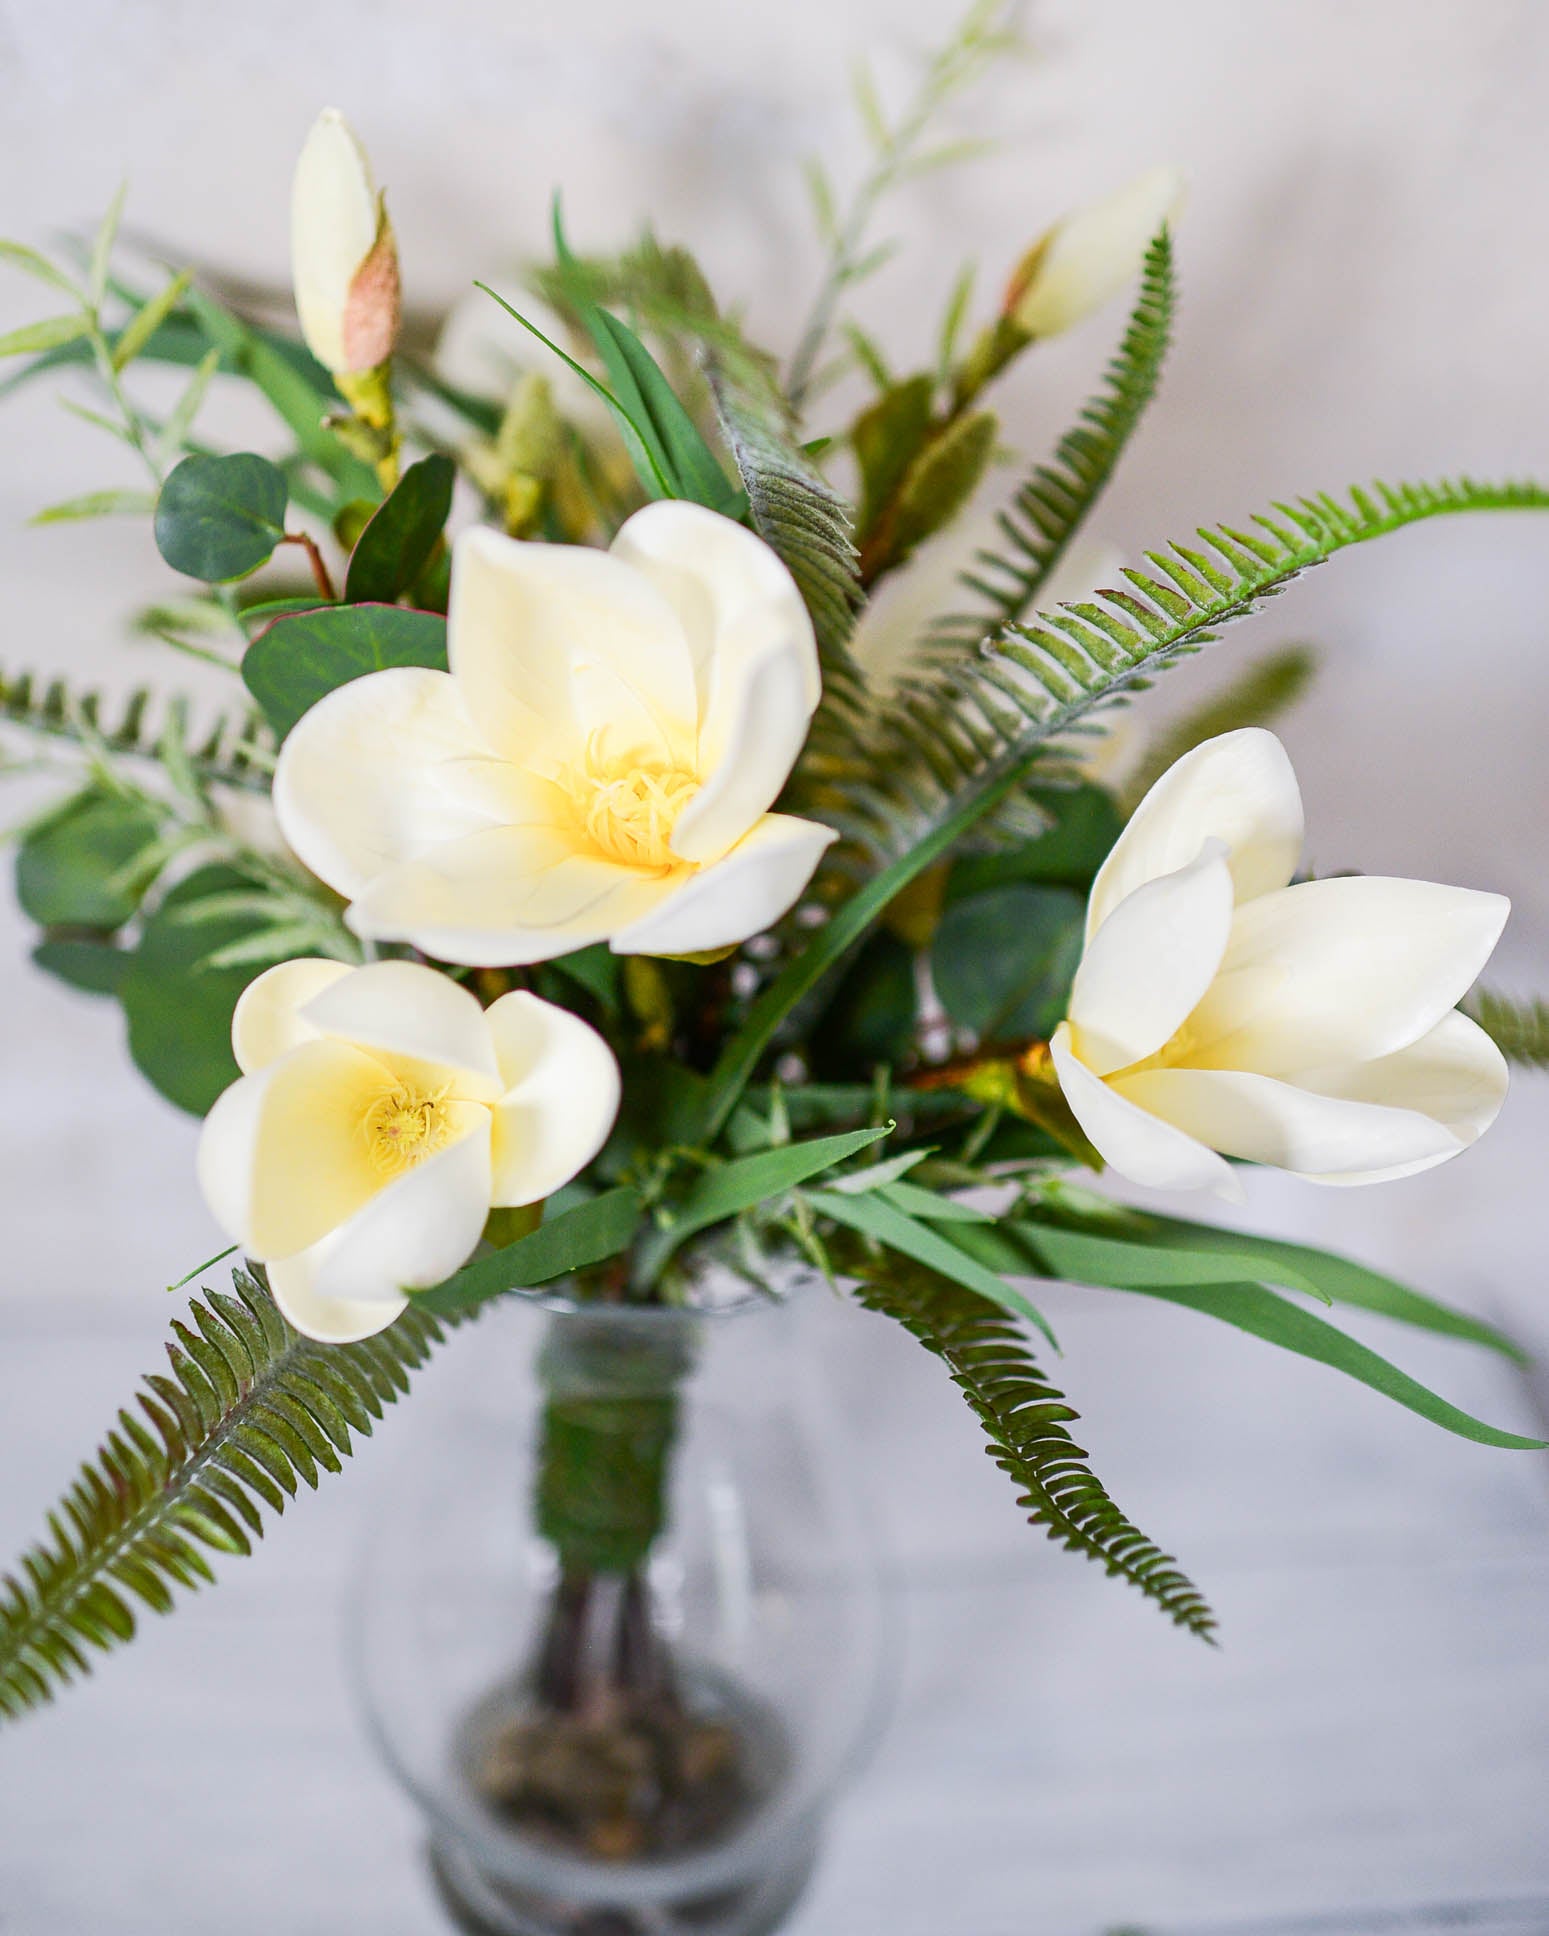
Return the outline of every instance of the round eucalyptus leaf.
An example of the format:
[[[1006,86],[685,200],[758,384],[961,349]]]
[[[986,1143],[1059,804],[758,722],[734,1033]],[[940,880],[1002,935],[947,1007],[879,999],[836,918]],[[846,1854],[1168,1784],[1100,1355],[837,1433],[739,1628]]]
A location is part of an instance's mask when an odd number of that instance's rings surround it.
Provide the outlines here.
[[[288,492],[283,474],[268,460],[251,452],[220,456],[191,455],[178,464],[163,485],[155,515],[155,538],[162,556],[174,569],[211,584],[244,577],[266,562],[283,536]]]

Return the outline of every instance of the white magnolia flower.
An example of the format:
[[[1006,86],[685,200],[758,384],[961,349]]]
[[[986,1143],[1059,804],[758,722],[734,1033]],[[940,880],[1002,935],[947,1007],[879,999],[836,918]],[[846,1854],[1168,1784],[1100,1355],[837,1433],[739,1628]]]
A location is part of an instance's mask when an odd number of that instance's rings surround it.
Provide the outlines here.
[[[405,667],[372,673],[329,693],[292,730],[279,757],[273,796],[284,835],[304,863],[351,902],[347,922],[362,937],[408,941],[439,959],[480,966],[538,962],[606,939],[616,952],[684,956],[731,946],[766,928],[794,903],[834,834],[825,825],[769,811],[800,752],[821,687],[813,629],[793,579],[768,545],[735,522],[698,506],[667,500],[636,513],[608,550],[517,541],[478,527],[455,543],[448,635],[450,673]]]
[[[1086,319],[1126,286],[1139,269],[1149,244],[1164,224],[1176,220],[1185,187],[1180,171],[1160,166],[1145,173],[1106,198],[1066,216],[1036,243],[1014,273],[1004,306],[1006,315],[1035,339],[1052,336]]]
[[[1083,1130],[1112,1167],[1140,1184],[1243,1194],[1225,1155],[1272,1165],[1327,1184],[1369,1183],[1421,1171],[1461,1152],[1493,1122],[1508,1088],[1504,1059],[1489,1037],[1455,1008],[1492,953],[1510,906],[1502,896],[1416,881],[1370,877],[1330,878],[1289,885],[1302,845],[1300,792],[1283,747],[1271,732],[1249,728],[1208,741],[1177,762],[1148,792],[1095,879],[1088,908],[1086,949],[1051,1050],[1063,1092]]]
[[[396,338],[400,314],[400,279],[396,244],[382,198],[376,193],[366,152],[338,109],[327,109],[315,121],[299,157],[292,189],[292,261],[294,296],[302,332],[314,356],[334,375],[367,372],[387,361]]]
[[[580,1019],[523,991],[504,995],[485,1012],[471,993],[429,967],[396,960],[355,968],[327,959],[281,963],[254,980],[237,1004],[232,1041],[242,1076],[219,1098],[204,1125],[197,1158],[200,1186],[217,1221],[267,1272],[276,1303],[297,1330],[326,1342],[351,1342],[384,1328],[406,1307],[405,1291],[433,1286],[461,1266],[476,1246],[492,1207],[537,1204],[573,1178],[596,1154],[611,1129],[619,1099],[619,1069],[606,1043]]]

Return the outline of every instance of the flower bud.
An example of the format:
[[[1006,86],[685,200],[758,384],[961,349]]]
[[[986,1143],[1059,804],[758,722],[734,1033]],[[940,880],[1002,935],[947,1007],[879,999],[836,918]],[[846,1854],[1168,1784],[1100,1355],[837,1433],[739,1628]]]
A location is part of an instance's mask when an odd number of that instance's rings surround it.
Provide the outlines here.
[[[1108,302],[1134,276],[1152,239],[1165,223],[1173,222],[1181,205],[1184,185],[1181,173],[1172,167],[1151,169],[1105,199],[1070,214],[1050,229],[1022,260],[1011,279],[1003,305],[1003,316],[1027,337],[1042,338],[1056,334],[1081,321]]]
[[[303,335],[314,356],[334,375],[367,372],[387,362],[397,334],[400,314],[400,284],[396,242],[381,198],[374,188],[368,157],[341,113],[328,108],[315,121],[298,160],[292,192],[292,265],[295,300]]]

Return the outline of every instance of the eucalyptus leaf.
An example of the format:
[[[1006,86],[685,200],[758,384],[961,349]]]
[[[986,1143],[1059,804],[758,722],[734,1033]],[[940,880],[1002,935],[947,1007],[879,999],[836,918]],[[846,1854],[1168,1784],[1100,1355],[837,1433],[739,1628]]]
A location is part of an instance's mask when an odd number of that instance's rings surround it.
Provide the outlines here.
[[[393,603],[415,583],[440,537],[451,509],[457,467],[450,458],[437,452],[409,466],[394,489],[372,515],[355,543],[350,559],[344,596],[348,603]]]
[[[249,647],[243,662],[243,679],[281,740],[308,709],[336,688],[372,672],[390,667],[415,666],[446,670],[446,621],[442,616],[388,605],[325,606],[277,619]]]
[[[625,1250],[640,1222],[641,1210],[635,1190],[621,1186],[566,1210],[510,1245],[476,1259],[434,1288],[414,1295],[414,1305],[444,1316],[467,1312],[497,1296],[515,1290],[530,1289],[604,1261]]]
[[[205,582],[222,583],[246,576],[267,561],[282,538],[289,492],[282,472],[268,460],[251,452],[220,456],[189,455],[176,466],[163,485],[156,509],[155,538],[162,556],[174,569]]]
[[[114,931],[133,918],[142,895],[124,882],[138,857],[160,837],[160,819],[142,800],[90,786],[29,830],[19,844],[16,861],[16,893],[23,912],[41,927]]]
[[[117,994],[132,956],[132,952],[105,940],[94,941],[76,937],[45,939],[33,949],[31,959],[35,966],[69,986],[83,992],[106,995]]]
[[[1084,901],[1070,889],[1012,883],[954,901],[945,907],[931,945],[932,974],[937,993],[950,1018],[985,1039],[1000,1040],[1047,1036],[1064,1014],[1082,945]]]
[[[1085,894],[1123,829],[1124,818],[1114,797],[1103,787],[1088,782],[1069,787],[1028,788],[1028,795],[1049,818],[1048,827],[1035,838],[1013,846],[959,856],[950,868],[945,895],[947,903],[1011,882],[1070,886]]]

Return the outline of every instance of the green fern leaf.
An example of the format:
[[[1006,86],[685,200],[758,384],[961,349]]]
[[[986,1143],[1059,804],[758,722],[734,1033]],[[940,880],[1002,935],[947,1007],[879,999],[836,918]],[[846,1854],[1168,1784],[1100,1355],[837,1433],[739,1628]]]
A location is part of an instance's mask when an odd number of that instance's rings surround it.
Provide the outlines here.
[[[1549,1002],[1542,1000],[1517,1000],[1488,989],[1478,989],[1464,1004],[1465,1011],[1491,1036],[1508,1060],[1526,1066],[1549,1069]]]
[[[29,732],[126,757],[161,761],[168,722],[181,700],[158,707],[149,688],[137,688],[121,701],[110,700],[98,689],[75,693],[60,679],[41,682],[30,672],[8,675],[0,671],[0,720]],[[194,777],[205,784],[221,784],[250,791],[268,792],[274,754],[267,730],[254,713],[235,721],[223,716],[197,741],[179,749]]]
[[[799,445],[790,408],[773,383],[753,380],[745,364],[733,365],[710,348],[706,354],[706,373],[722,426],[748,497],[754,526],[790,569],[811,614],[826,672],[848,665],[846,646],[862,599],[857,552],[847,503],[819,473]]]
[[[1273,515],[1255,515],[1248,527],[1223,525],[1199,530],[1197,543],[1145,554],[1150,571],[1125,570],[1124,585],[1014,624],[970,661],[928,667],[900,686],[888,705],[866,720],[865,755],[830,780],[830,792],[844,794],[841,830],[883,866],[916,849],[978,798],[991,802],[1097,708],[1145,686],[1152,675],[1217,638],[1226,627],[1253,614],[1307,570],[1349,547],[1433,517],[1469,511],[1549,508],[1549,488],[1529,481],[1483,484],[1464,478],[1430,483],[1354,487],[1342,501],[1326,494],[1275,505]],[[836,769],[832,733],[823,756]]]
[[[336,1472],[352,1449],[352,1434],[367,1434],[443,1334],[439,1321],[412,1306],[389,1328],[362,1342],[340,1346],[315,1344],[288,1326],[257,1277],[235,1271],[234,1296],[210,1292],[190,1304],[191,1323],[173,1322],[169,1374],[152,1374],[48,1518],[48,1534],[23,1554],[14,1572],[0,1575],[0,1719],[15,1719],[91,1670],[93,1650],[106,1651],[134,1637],[140,1607],[167,1614],[176,1603],[173,1589],[214,1581],[207,1552],[247,1554],[264,1530],[263,1507],[278,1514],[302,1484],[315,1489],[321,1471]]]
[[[1148,747],[1144,757],[1124,787],[1125,808],[1132,809],[1160,776],[1178,760],[1204,741],[1244,727],[1268,725],[1297,702],[1314,677],[1316,662],[1310,647],[1293,645],[1266,656],[1223,690],[1173,724]]]
[[[1109,1575],[1124,1579],[1157,1604],[1177,1624],[1210,1641],[1217,1622],[1195,1584],[1116,1505],[1086,1463],[1087,1456],[1066,1428],[1080,1416],[1041,1372],[1014,1321],[980,1297],[892,1255],[881,1270],[864,1258],[845,1258],[844,1269],[863,1272],[856,1296],[866,1307],[897,1320],[946,1365],[989,1438],[987,1452],[1019,1488],[1018,1504],[1027,1510],[1030,1524],[1046,1528],[1049,1538],[1100,1563]]]
[[[1085,403],[1074,426],[1061,439],[1049,463],[1037,466],[998,520],[1008,548],[1004,553],[979,552],[977,569],[964,574],[963,583],[986,601],[984,614],[953,614],[937,623],[929,651],[966,651],[1036,607],[1040,592],[1062,559],[1105,487],[1156,390],[1171,338],[1177,296],[1170,237],[1164,228],[1148,247],[1139,294],[1124,334],[1097,393]]]

